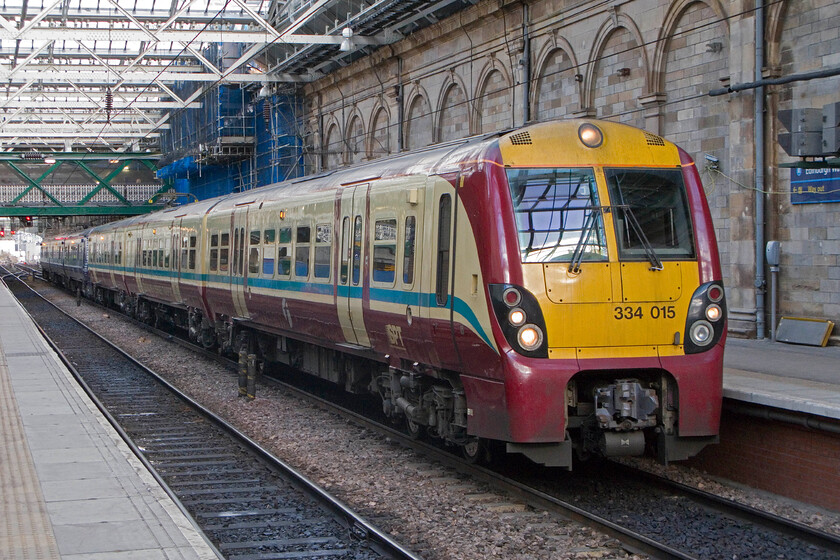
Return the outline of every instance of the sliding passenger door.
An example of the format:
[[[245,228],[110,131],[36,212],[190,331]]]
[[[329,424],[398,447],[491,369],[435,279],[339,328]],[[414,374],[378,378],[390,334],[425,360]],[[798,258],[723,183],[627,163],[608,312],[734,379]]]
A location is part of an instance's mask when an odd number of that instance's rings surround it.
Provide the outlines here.
[[[363,317],[364,303],[369,294],[366,279],[368,275],[367,233],[367,199],[369,184],[346,187],[340,194],[339,222],[337,226],[339,243],[338,270],[336,292],[336,305],[340,324],[346,341],[351,344],[368,347],[370,342],[365,326]]]
[[[231,234],[230,238],[232,259],[229,270],[231,295],[236,315],[240,318],[248,318],[249,314],[246,303],[245,292],[247,288],[247,278],[248,268],[246,262],[248,247],[248,219],[249,205],[243,205],[235,208],[231,221]]]
[[[453,248],[455,244],[455,234],[457,203],[455,191],[448,181],[436,179],[434,189],[434,197],[430,205],[433,213],[431,237],[431,278],[430,287],[433,292],[429,299],[430,339],[440,365],[447,367],[457,367],[460,363],[453,337],[453,324],[454,302],[452,291],[454,270]]]
[[[170,267],[168,271],[172,294],[175,302],[181,302],[180,286],[181,260],[181,226],[182,218],[176,217],[170,225],[171,236],[170,243],[171,258],[170,263]]]

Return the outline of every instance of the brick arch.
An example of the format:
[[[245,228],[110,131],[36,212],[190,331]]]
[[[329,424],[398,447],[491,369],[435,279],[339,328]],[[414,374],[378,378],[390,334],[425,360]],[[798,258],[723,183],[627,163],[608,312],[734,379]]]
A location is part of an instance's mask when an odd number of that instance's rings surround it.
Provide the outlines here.
[[[673,40],[680,40],[680,36],[674,37],[686,11],[695,4],[704,4],[711,9],[724,27],[727,40],[730,34],[729,22],[726,12],[719,0],[677,0],[670,5],[659,32],[654,53],[654,59],[649,87],[650,92],[665,91],[664,73],[668,54],[672,49],[671,44]]]
[[[668,32],[659,42],[661,48],[656,57],[657,90],[662,92],[659,122],[662,134],[688,152],[698,164],[706,189],[710,209],[716,229],[724,281],[729,283],[732,273],[730,244],[732,233],[730,226],[732,222],[729,185],[717,175],[705,169],[705,154],[717,157],[719,170],[727,174],[731,173],[730,156],[730,113],[726,102],[721,98],[708,97],[707,92],[721,86],[721,79],[730,75],[729,65],[730,45],[728,26],[720,22],[722,16],[713,5],[705,0],[681,0],[673,5],[664,25],[663,33]],[[723,50],[716,53],[705,45],[721,42]]]
[[[644,41],[638,27],[632,19],[623,14],[616,14],[604,22],[598,30],[591,52],[585,78],[587,86],[584,91],[583,106],[602,118],[619,117],[618,121],[644,127],[643,116],[638,110],[638,99],[649,94],[650,72],[647,53],[644,47]],[[630,76],[622,77],[615,75],[615,70],[623,67],[630,68]]]
[[[324,128],[324,133],[322,149],[322,163],[324,169],[335,169],[344,165],[344,153],[345,149],[342,129],[338,120],[334,115],[330,115],[326,120]]]
[[[765,35],[766,55],[765,64],[771,67],[781,67],[781,37],[785,22],[784,19],[790,5],[790,0],[783,0],[772,4],[772,5],[766,8],[765,17]]]
[[[502,64],[496,58],[492,58],[482,70],[479,77],[474,105],[475,133],[486,133],[501,130],[512,126],[512,81],[510,75]]]
[[[407,102],[405,106],[406,115],[405,120],[405,140],[404,145],[407,150],[418,148],[431,144],[433,140],[433,123],[428,94],[419,85],[415,85],[411,90],[407,98]]]
[[[437,104],[434,141],[439,142],[458,139],[470,135],[472,127],[470,121],[470,104],[465,83],[458,75],[452,72],[446,78],[441,88],[439,100]]]
[[[358,163],[364,160],[366,155],[366,141],[365,126],[363,118],[358,109],[354,108],[348,117],[345,131],[346,163],[351,164]]]
[[[582,95],[581,91],[582,83],[575,80],[575,75],[579,74],[579,65],[572,46],[565,38],[559,37],[552,41],[548,41],[542,48],[537,58],[536,65],[536,82],[531,94],[532,119],[542,121],[562,118],[580,110]],[[562,57],[558,62],[557,56]],[[567,59],[569,64],[564,64]]]
[[[391,116],[388,107],[380,100],[373,108],[369,122],[368,143],[368,147],[367,154],[369,159],[375,159],[390,154],[392,150],[391,127]]]

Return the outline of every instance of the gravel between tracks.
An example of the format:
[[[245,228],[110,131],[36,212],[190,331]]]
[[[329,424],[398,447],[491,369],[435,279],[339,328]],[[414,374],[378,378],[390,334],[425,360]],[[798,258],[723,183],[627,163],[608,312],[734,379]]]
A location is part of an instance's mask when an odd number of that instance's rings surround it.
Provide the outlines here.
[[[428,560],[447,559],[503,558],[508,559],[637,558],[621,549],[617,541],[578,524],[530,508],[420,456],[342,418],[274,388],[259,386],[256,400],[248,402],[238,398],[235,378],[225,368],[121,320],[119,316],[83,302],[79,307],[73,297],[41,282],[36,288],[58,304],[213,411],[227,419],[246,434]],[[649,461],[634,460],[634,464],[681,482],[840,535],[840,515],[797,502],[716,479],[695,470],[675,465],[663,467]]]

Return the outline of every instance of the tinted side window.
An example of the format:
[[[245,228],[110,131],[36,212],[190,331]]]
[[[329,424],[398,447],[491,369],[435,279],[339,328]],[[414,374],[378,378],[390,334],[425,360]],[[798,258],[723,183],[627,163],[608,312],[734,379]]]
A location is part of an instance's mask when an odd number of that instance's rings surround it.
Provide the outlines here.
[[[449,285],[449,261],[451,237],[451,198],[449,194],[445,194],[440,197],[439,208],[438,240],[437,255],[436,290],[436,301],[439,306],[443,306],[447,305]]]
[[[372,276],[374,282],[393,283],[395,279],[396,257],[397,223],[397,219],[380,219],[375,222],[374,231],[373,265]]]
[[[295,249],[295,276],[303,278],[308,277],[309,273],[311,228],[308,226],[300,226],[296,228]]]
[[[403,264],[403,283],[407,285],[413,284],[414,278],[415,245],[416,227],[416,216],[408,216],[405,221]]]

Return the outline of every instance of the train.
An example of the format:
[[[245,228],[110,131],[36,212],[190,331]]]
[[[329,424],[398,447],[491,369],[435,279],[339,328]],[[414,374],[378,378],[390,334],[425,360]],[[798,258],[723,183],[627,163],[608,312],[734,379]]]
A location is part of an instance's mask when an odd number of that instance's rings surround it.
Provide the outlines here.
[[[379,398],[385,415],[404,424],[411,435],[440,439],[474,461],[487,460],[489,451],[521,454],[542,465],[571,469],[574,461],[597,457],[650,455],[663,462],[687,459],[718,439],[722,398],[722,364],[726,332],[726,302],[714,228],[697,167],[688,153],[660,136],[627,125],[593,119],[568,119],[462,139],[221,197],[180,205],[45,240],[40,264],[45,277],[143,320],[184,329],[193,341],[222,352],[253,354],[258,364],[283,363],[336,384],[359,398]]]

